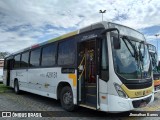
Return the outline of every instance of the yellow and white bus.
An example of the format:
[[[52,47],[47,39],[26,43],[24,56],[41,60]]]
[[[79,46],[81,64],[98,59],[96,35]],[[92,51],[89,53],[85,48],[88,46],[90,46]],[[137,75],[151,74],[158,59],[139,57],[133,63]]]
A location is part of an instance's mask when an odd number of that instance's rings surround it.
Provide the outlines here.
[[[160,71],[158,69],[158,57],[156,47],[153,45],[148,43],[149,54],[150,54],[152,62],[153,76],[154,84],[154,88],[156,94],[159,90],[160,92]]]
[[[152,68],[147,45],[143,34],[135,30],[128,27],[113,23],[103,21],[103,22],[96,23],[56,38],[50,40],[43,43],[34,45],[25,49],[12,54],[5,58],[4,76],[4,83],[8,86],[13,87],[16,93],[19,93],[21,90],[56,99],[60,99],[61,104],[64,109],[72,112],[77,105],[96,110],[110,112],[117,112],[128,111],[136,108],[143,107],[150,103],[154,100],[154,86],[152,78]]]

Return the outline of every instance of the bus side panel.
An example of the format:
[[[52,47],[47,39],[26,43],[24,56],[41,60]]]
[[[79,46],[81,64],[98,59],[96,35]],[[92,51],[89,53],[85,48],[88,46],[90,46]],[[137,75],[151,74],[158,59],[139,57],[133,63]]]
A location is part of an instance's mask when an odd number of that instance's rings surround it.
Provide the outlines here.
[[[55,98],[56,94],[55,96],[56,92],[55,94],[55,87],[57,84],[57,69],[53,68],[36,68],[38,69],[34,68],[36,69],[32,68],[34,69],[29,69],[28,72],[28,88],[36,91],[32,91],[38,93],[36,94],[41,94],[41,95],[50,97]],[[42,93],[43,92],[45,93]]]
[[[108,111],[108,89],[107,82],[106,82],[103,80],[99,79],[99,102],[100,110],[103,111]]]
[[[14,88],[14,81],[17,77],[16,76],[16,71],[15,70],[11,70],[10,73],[10,87]]]
[[[23,87],[27,88],[28,87],[27,78],[27,71],[24,69],[21,69],[17,70],[11,70],[11,86],[14,87],[14,80],[18,80],[19,84],[19,85],[20,90],[22,86]]]
[[[77,90],[76,86],[77,86],[76,74],[63,73],[61,71],[62,68],[60,67],[56,67],[52,68],[36,68],[28,69],[27,74],[25,71],[27,70],[11,70],[11,86],[14,87],[14,81],[16,78],[19,82],[19,89],[22,90],[33,93],[44,96],[57,99],[57,89],[60,82],[65,82],[69,83],[72,89],[74,97],[74,104],[78,103],[77,102],[77,94],[76,90]],[[74,72],[76,73],[76,71]]]

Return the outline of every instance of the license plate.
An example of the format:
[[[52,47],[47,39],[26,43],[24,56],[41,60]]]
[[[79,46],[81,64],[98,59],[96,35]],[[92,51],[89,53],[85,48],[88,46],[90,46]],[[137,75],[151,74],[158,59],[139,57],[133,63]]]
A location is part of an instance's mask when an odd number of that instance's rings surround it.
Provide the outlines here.
[[[145,107],[147,105],[146,102],[142,102],[140,105],[140,107]]]

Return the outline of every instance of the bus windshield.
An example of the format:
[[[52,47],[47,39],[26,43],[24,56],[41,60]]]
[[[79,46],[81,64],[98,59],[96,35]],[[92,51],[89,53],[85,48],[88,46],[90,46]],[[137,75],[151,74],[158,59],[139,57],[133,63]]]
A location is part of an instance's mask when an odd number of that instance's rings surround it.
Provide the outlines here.
[[[116,73],[117,73],[128,80],[131,79],[144,79],[149,78],[151,77],[150,62],[149,54],[147,45],[142,42],[133,39],[133,38],[125,36],[124,38],[124,36],[120,38],[121,46],[121,48],[119,49],[114,49],[113,44],[113,40],[112,42],[112,46],[113,56],[114,66]]]
[[[159,73],[157,66],[158,60],[157,54],[155,46],[148,44],[149,52],[151,57],[152,63],[152,68],[154,73]]]

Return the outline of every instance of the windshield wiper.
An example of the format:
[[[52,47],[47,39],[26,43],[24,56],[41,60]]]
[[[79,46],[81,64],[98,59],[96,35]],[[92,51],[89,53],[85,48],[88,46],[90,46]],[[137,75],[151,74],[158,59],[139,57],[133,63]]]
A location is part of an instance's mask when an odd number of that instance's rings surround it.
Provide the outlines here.
[[[157,65],[157,61],[155,57],[151,56],[153,68],[154,67],[158,66]]]
[[[135,45],[133,45],[133,44],[127,36],[122,36],[122,38],[124,42],[127,47],[127,48],[131,54],[133,58],[134,57],[137,61],[138,59],[138,53],[136,49]],[[132,53],[128,45],[125,40],[127,40],[133,49],[134,50],[134,54]]]
[[[144,44],[143,40],[142,42],[140,42],[138,49],[139,47],[139,53],[140,61],[143,62],[144,57],[145,53],[145,49],[146,49],[144,45]],[[142,56],[141,47],[143,43],[144,48],[143,49],[143,54]]]
[[[138,49],[137,51],[136,45],[133,44],[130,39],[126,36],[122,36],[122,38],[125,44],[130,52],[132,56],[133,57],[134,57],[137,62],[137,66],[139,67],[140,71],[142,71],[142,68],[140,64],[141,64],[139,58]],[[128,45],[125,40],[129,41],[128,42],[131,46],[133,48],[134,54],[133,54],[128,46]],[[142,72],[141,74],[141,79],[142,77]]]

